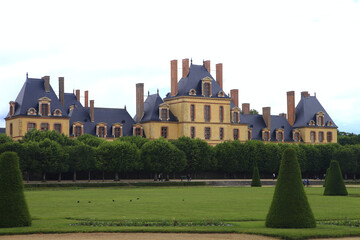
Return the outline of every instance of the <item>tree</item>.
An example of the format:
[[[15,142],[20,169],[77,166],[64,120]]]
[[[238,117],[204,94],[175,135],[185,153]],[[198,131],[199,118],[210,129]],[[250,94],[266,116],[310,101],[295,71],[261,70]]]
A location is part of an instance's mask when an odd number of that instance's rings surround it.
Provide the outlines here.
[[[66,161],[66,158],[64,158],[64,152],[59,143],[56,142],[49,139],[46,139],[39,142],[40,151],[39,164],[39,169],[43,174],[43,181],[46,181],[46,173],[58,173],[59,175],[59,181],[61,181],[61,173],[68,171],[68,165]]]
[[[139,136],[126,136],[119,138],[114,141],[118,141],[122,142],[123,141],[131,143],[136,145],[138,149],[142,149],[141,148],[145,143],[149,141],[149,139]]]
[[[316,227],[316,222],[309,204],[302,184],[300,168],[296,156],[295,149],[289,148],[284,151],[281,163],[278,177],[273,198],[266,220],[266,227],[277,228],[312,228]]]
[[[12,152],[5,152],[0,155],[0,223],[0,228],[14,227],[31,226],[31,219],[23,191],[23,183],[21,173],[19,167],[19,158],[16,153]]]
[[[5,134],[0,134],[0,144],[3,144],[8,142],[12,142],[13,141],[10,137]]]
[[[261,184],[260,178],[259,171],[257,167],[258,166],[254,166],[253,174],[252,178],[251,187],[259,187],[263,186]]]
[[[69,146],[65,148],[66,153],[68,158],[69,170],[73,172],[73,181],[76,181],[76,175],[77,171],[87,171],[88,173],[88,181],[90,181],[90,175],[91,171],[96,169],[96,163],[95,148],[89,145],[87,145],[82,142],[77,142],[77,144],[73,146]]]
[[[348,195],[342,176],[341,170],[339,164],[336,160],[332,160],[330,164],[329,171],[326,177],[327,177],[326,182],[324,193],[324,195],[340,195],[344,196]]]
[[[234,145],[229,142],[223,142],[221,143],[216,145],[215,148],[215,156],[217,160],[219,168],[226,173],[231,174],[233,174],[237,172],[239,168],[239,163],[237,160],[237,156],[235,156],[235,149]]]
[[[31,172],[35,172],[38,171],[41,152],[40,147],[38,142],[34,142],[30,141],[31,142],[26,142],[22,144],[23,147],[25,152],[24,156],[20,159],[20,164],[22,171],[26,172],[26,179],[28,183],[30,180],[30,176]]]
[[[97,147],[104,142],[106,142],[106,140],[97,137],[89,134],[83,134],[76,139],[81,142],[82,142],[87,145],[94,147]]]
[[[334,152],[334,157],[338,162],[342,171],[342,173],[345,177],[345,179],[347,179],[347,175],[350,174],[355,174],[357,170],[357,161],[354,150],[353,146],[348,145],[346,146],[342,146],[336,149],[335,154]]]

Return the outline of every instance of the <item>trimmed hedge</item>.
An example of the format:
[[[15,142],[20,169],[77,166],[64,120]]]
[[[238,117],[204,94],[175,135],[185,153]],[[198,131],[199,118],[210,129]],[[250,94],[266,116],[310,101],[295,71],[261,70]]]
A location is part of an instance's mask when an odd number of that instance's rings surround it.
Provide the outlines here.
[[[0,227],[3,228],[14,227],[31,226],[31,219],[25,199],[23,191],[23,182],[21,173],[19,167],[19,159],[18,155],[14,152],[5,152],[0,155],[0,223]]]
[[[316,227],[316,222],[313,214],[307,199],[301,179],[301,174],[299,164],[297,160],[296,153],[292,148],[287,148],[283,154],[278,177],[273,198],[266,220],[266,227],[277,228],[312,228]]]
[[[334,160],[332,160],[330,164],[329,171],[326,177],[326,182],[325,186],[324,195],[333,195],[331,196],[338,195],[344,196],[348,195],[343,179],[340,167],[338,162]]]
[[[255,166],[253,170],[253,174],[252,178],[251,187],[261,187],[262,185],[260,180],[259,171],[257,167]]]

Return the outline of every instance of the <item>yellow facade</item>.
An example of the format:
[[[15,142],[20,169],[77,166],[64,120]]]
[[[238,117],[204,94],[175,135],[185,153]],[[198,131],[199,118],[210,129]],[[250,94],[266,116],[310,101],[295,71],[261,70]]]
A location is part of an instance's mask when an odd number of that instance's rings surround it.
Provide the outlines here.
[[[24,116],[16,116],[18,117],[8,118],[6,120],[6,134],[11,137],[15,140],[19,140],[23,138],[27,132],[28,130],[28,124],[31,123],[35,124],[35,129],[40,130],[41,130],[41,124],[43,123],[47,123],[50,131],[55,130],[54,126],[56,125],[54,124],[60,124],[61,128],[60,133],[61,133],[67,136],[69,135],[69,120],[68,118],[52,117],[46,117]]]
[[[312,127],[307,127],[305,128],[300,128],[300,134],[302,139],[304,143],[320,144],[331,143],[337,143],[337,129],[335,128]],[[328,141],[328,134],[331,134],[331,141]],[[320,141],[320,136],[318,136],[322,133],[323,135],[322,141]],[[312,139],[312,133],[314,137]]]

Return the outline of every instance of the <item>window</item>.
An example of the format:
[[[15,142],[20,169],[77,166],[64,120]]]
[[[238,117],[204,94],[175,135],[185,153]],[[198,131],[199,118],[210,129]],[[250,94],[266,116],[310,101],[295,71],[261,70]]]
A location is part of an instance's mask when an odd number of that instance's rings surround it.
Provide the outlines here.
[[[317,122],[318,120],[318,126],[323,126],[324,124],[324,116],[318,116]]]
[[[61,133],[61,124],[54,124],[54,130],[59,133]]]
[[[105,127],[103,126],[99,126],[98,129],[98,136],[102,138],[106,137]]]
[[[10,123],[10,137],[14,136],[13,135],[13,125],[14,124]]]
[[[77,137],[82,135],[82,127],[80,126],[75,126],[74,129],[74,136]]]
[[[141,128],[140,127],[136,127],[135,130],[135,136],[142,136],[141,132]]]
[[[265,141],[269,141],[270,139],[270,132],[268,130],[264,130],[266,131],[263,131],[263,140]]]
[[[210,87],[210,83],[204,83],[203,86],[203,91],[204,89],[203,95],[206,97],[210,97],[210,89],[211,91]]]
[[[239,130],[238,129],[234,129],[233,132],[233,136],[234,140],[238,140],[239,136]]]
[[[234,123],[238,123],[239,121],[239,113],[237,112],[233,112],[233,121]]]
[[[283,141],[283,132],[282,131],[278,131],[276,137],[277,141]]]
[[[191,105],[190,108],[191,121],[194,121],[195,119],[195,105]]]
[[[332,142],[332,132],[327,132],[327,141],[328,143]]]
[[[251,140],[252,138],[252,132],[250,128],[248,131],[248,140]]]
[[[41,123],[41,131],[45,131],[49,130],[49,124],[47,123]]]
[[[299,142],[300,140],[300,133],[299,132],[295,132],[294,135],[294,140],[295,142]]]
[[[27,112],[27,115],[36,115],[36,110],[34,108],[30,108]]]
[[[315,121],[314,120],[310,120],[309,123],[310,126],[315,126]]]
[[[323,132],[319,132],[319,142],[323,142],[324,140],[324,133]]]
[[[223,140],[224,136],[224,128],[220,128],[219,131],[219,136],[220,140]]]
[[[54,115],[57,116],[61,116],[62,114],[61,110],[57,109],[54,111]]]
[[[114,136],[115,138],[119,138],[122,134],[121,131],[121,127],[115,127],[114,130]]]
[[[209,105],[205,105],[204,108],[204,116],[205,122],[209,122],[210,120],[210,106]]]
[[[190,135],[193,140],[195,137],[195,127],[191,127],[190,131]]]
[[[48,104],[44,103],[42,103],[41,106],[41,115],[44,116],[48,116],[49,111],[48,106],[49,108]]]
[[[310,140],[313,144],[315,142],[316,138],[315,132],[313,131],[311,132],[310,133]]]
[[[168,118],[168,110],[163,108],[161,110],[161,120],[167,120]]]
[[[205,139],[210,139],[211,135],[211,131],[210,127],[205,127],[204,136],[205,134]]]
[[[219,118],[220,122],[223,122],[224,114],[224,110],[223,106],[220,106],[219,109]]]
[[[167,138],[168,136],[168,127],[161,127],[161,135],[162,137]]]
[[[35,129],[36,129],[36,124],[34,123],[28,123],[27,126],[27,130],[29,131]]]

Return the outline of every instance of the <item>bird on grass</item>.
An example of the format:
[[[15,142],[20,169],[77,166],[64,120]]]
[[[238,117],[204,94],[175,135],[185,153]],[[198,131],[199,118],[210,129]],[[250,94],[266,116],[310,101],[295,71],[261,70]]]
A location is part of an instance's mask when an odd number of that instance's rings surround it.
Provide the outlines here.
[[[129,201],[132,202],[132,200]]]
[[[77,201],[78,204],[80,201]]]
[[[88,201],[88,203],[91,203],[91,201]]]

